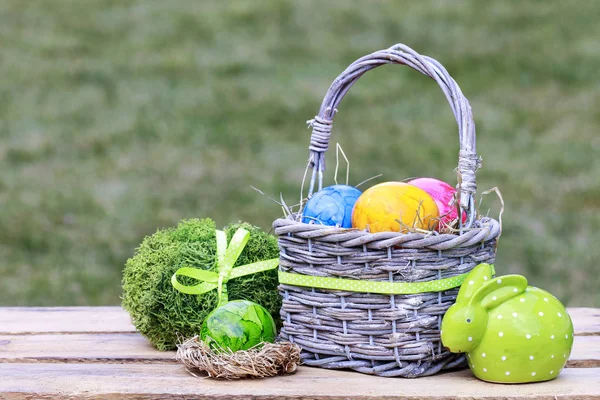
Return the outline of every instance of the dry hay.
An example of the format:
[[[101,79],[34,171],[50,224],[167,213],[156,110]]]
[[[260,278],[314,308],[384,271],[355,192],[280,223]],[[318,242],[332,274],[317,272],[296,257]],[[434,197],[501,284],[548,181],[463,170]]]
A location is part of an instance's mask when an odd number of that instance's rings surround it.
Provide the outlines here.
[[[295,373],[300,362],[300,347],[290,342],[264,343],[247,350],[242,350],[235,352],[225,349],[213,350],[197,336],[195,336],[178,345],[176,357],[179,362],[183,363],[189,372],[196,377],[199,372],[213,378],[230,380],[252,378],[262,378]]]

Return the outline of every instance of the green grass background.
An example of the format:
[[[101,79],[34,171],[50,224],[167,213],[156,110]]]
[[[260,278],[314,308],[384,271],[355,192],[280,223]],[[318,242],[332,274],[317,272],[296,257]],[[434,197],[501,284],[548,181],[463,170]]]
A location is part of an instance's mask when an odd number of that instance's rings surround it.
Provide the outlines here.
[[[250,188],[251,184],[292,204],[297,198],[308,153],[309,133],[304,122],[314,116],[330,83],[350,63],[362,55],[401,42],[439,60],[454,77],[473,106],[483,167],[478,176],[479,191],[498,186],[504,198],[503,232],[497,256],[498,273],[525,273],[531,284],[550,290],[568,305],[600,306],[598,263],[600,259],[600,41],[600,2],[590,1],[294,1],[115,1],[3,0],[0,7],[0,305],[118,305],[123,264],[144,237],[183,218],[211,216],[219,226],[245,219],[268,230],[282,210]],[[383,180],[400,180],[413,176],[435,176],[455,184],[458,143],[456,126],[446,100],[435,83],[406,67],[386,66],[366,74],[340,104],[332,140],[341,144],[351,161],[351,184],[383,172]],[[494,195],[484,196],[482,207],[496,217],[500,206]],[[330,152],[327,182],[332,183],[335,152]]]

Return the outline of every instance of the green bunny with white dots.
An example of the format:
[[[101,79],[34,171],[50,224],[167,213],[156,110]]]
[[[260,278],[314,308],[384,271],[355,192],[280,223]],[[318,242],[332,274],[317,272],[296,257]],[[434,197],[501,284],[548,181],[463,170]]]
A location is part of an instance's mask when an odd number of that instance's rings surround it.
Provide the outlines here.
[[[565,366],[571,351],[573,342],[573,327],[571,319],[563,304],[548,292],[528,285],[527,279],[519,275],[509,275],[493,278],[493,266],[488,264],[480,264],[471,271],[462,284],[455,304],[449,308],[442,320],[441,331],[442,344],[453,353],[466,352],[470,368],[476,377],[485,381],[503,383],[521,383],[547,381],[556,378]]]

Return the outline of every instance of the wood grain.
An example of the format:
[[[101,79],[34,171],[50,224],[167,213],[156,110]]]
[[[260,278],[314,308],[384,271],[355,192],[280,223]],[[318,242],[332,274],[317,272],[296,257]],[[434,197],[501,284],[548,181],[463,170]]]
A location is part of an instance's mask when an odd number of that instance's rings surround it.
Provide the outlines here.
[[[144,337],[136,333],[115,333],[113,334],[76,334],[64,335],[58,334],[18,335],[0,335],[0,363],[33,363],[37,362],[62,363],[176,363],[174,352],[161,352],[153,348]],[[600,367],[600,336],[577,336],[575,340],[572,353],[566,365],[570,368],[587,368]]]
[[[10,335],[15,334],[21,335],[25,334],[48,333],[128,333],[135,332],[135,328],[131,323],[129,316],[121,307],[58,307],[38,308],[13,307],[9,308],[0,308],[0,334]],[[569,308],[569,313],[573,321],[576,335],[584,335],[589,336],[600,335],[600,309],[590,308]]]
[[[555,380],[543,383],[520,385],[500,385],[482,382],[472,377],[469,371],[440,374],[433,377],[403,380],[375,377],[361,374],[303,367],[294,375],[268,379],[226,382],[193,377],[176,365],[150,365],[64,364],[43,364],[0,364],[0,392],[19,398],[31,398],[32,392],[36,398],[86,398],[119,399],[124,398],[147,399],[151,398],[172,399],[190,398],[199,399],[297,399],[301,398],[337,400],[346,399],[471,399],[476,398],[489,399],[576,399],[581,400],[600,399],[600,369],[567,369]]]
[[[592,368],[600,367],[600,336],[575,336],[573,347],[572,351],[567,364],[567,367],[572,368]]]
[[[12,307],[10,308],[0,308],[0,334],[18,335],[42,333],[98,333],[135,332],[135,328],[131,323],[129,316],[121,307],[48,307],[40,308]]]
[[[174,361],[174,352],[157,352],[133,327],[126,312],[118,307],[94,308],[0,308],[0,398],[34,399],[75,398],[104,399],[179,399],[183,398],[208,399],[323,399],[334,400],[349,399],[474,399],[600,399],[600,310],[588,308],[569,309],[577,334],[568,366],[556,380],[544,383],[521,385],[497,385],[479,381],[467,370],[411,380],[380,378],[357,373],[301,367],[296,375],[262,380],[227,382],[193,377]]]
[[[174,352],[162,352],[155,349],[144,337],[137,333],[111,333],[109,334],[74,334],[66,335],[56,334],[18,335],[0,335],[0,362],[16,362],[89,363],[176,363]]]
[[[600,335],[600,309],[596,308],[588,308],[581,307],[577,308],[569,308],[568,311],[572,319],[575,331],[575,335],[586,336],[596,336]]]

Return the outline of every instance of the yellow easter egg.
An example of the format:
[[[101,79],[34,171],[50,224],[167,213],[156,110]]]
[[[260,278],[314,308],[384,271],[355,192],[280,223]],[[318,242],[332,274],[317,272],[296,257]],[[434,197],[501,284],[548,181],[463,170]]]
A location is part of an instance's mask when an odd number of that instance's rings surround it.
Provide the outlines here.
[[[353,227],[363,230],[368,229],[372,233],[389,231],[398,232],[406,232],[410,229],[415,228],[430,230],[435,229],[439,215],[438,208],[433,198],[425,191],[415,186],[402,182],[386,182],[374,186],[366,190],[358,199],[353,209],[352,222]]]

